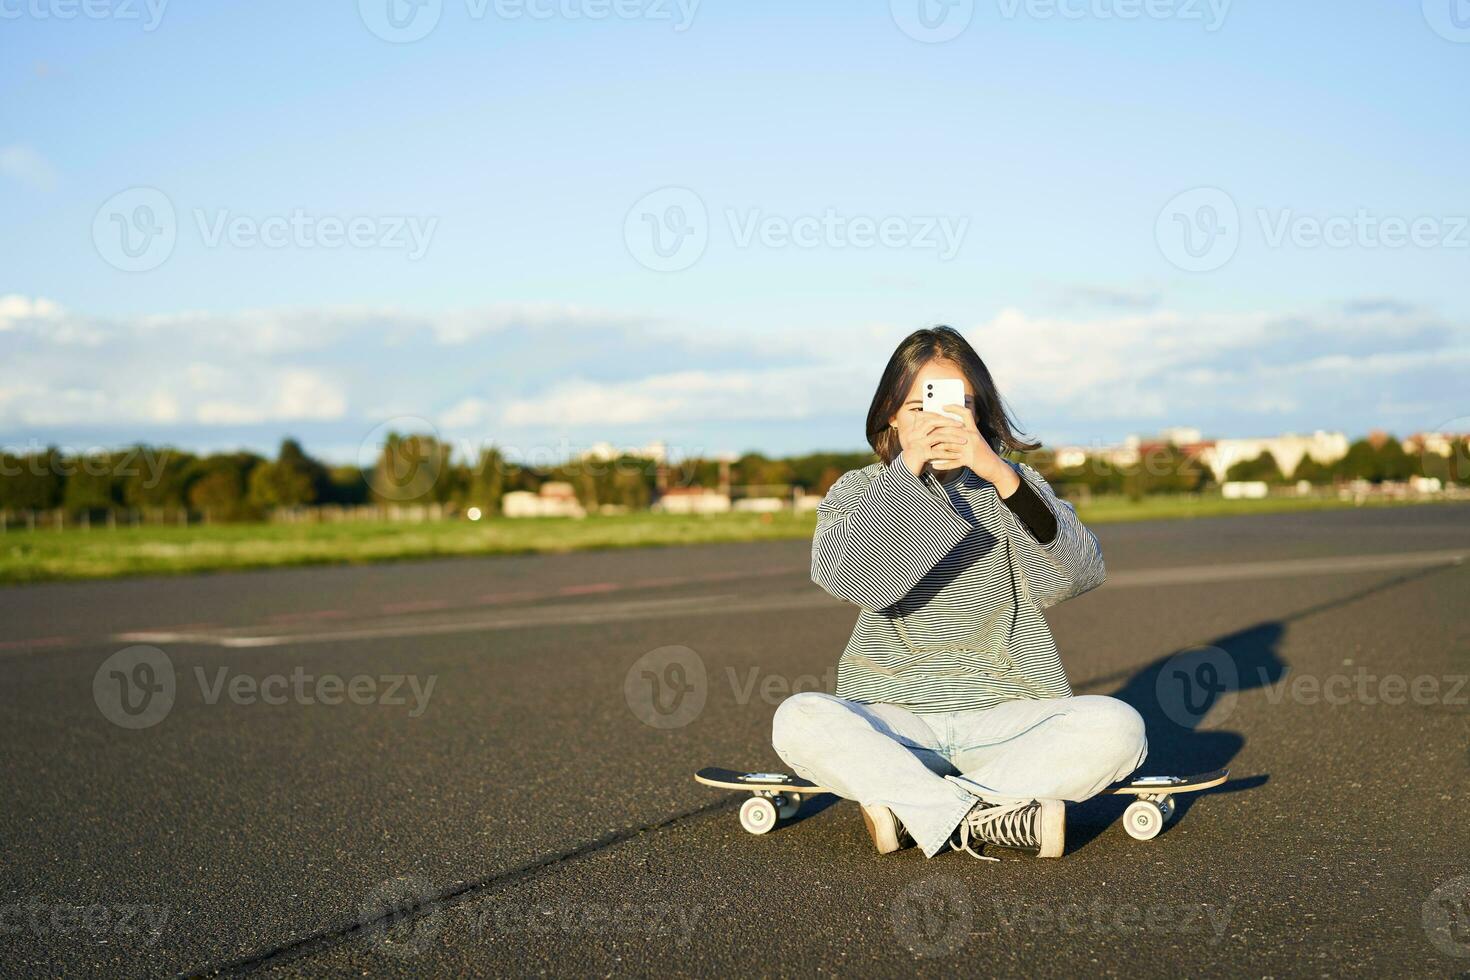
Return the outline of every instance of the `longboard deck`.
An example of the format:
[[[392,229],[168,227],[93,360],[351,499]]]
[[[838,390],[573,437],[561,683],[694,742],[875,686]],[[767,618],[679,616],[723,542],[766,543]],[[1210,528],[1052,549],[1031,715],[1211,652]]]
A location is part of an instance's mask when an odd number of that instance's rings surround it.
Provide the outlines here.
[[[1122,795],[1169,795],[1196,792],[1215,787],[1225,782],[1229,774],[1229,769],[1221,769],[1211,772],[1186,777],[1166,776],[1153,776],[1139,777],[1122,784],[1114,785],[1103,791],[1105,794]]]
[[[697,782],[714,787],[736,790],[765,791],[786,790],[803,794],[831,793],[831,790],[791,774],[774,772],[744,772],[717,767],[707,767],[698,771],[694,777]]]
[[[706,767],[695,774],[694,779],[702,784],[718,788],[759,792],[778,792],[782,790],[807,795],[831,793],[831,790],[791,774],[776,772],[744,772],[718,767]],[[1202,791],[1220,785],[1228,778],[1229,769],[1220,770],[1185,777],[1175,776],[1143,776],[1104,789],[1102,794],[1121,795],[1169,795]]]

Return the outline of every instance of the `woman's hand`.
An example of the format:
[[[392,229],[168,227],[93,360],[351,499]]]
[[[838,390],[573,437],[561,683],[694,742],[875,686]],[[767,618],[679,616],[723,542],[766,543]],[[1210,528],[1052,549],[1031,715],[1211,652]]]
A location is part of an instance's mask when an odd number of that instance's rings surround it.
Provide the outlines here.
[[[993,484],[1001,498],[1009,498],[1019,487],[1020,477],[1010,465],[1000,457],[978,429],[973,412],[964,406],[947,405],[944,410],[959,415],[961,420],[958,424],[965,440],[960,459],[961,464],[967,466],[977,475]]]
[[[899,412],[895,421],[905,465],[916,477],[920,474],[925,464],[938,461],[947,469],[964,464],[963,456],[966,440],[962,424],[947,416],[930,412],[905,410]]]

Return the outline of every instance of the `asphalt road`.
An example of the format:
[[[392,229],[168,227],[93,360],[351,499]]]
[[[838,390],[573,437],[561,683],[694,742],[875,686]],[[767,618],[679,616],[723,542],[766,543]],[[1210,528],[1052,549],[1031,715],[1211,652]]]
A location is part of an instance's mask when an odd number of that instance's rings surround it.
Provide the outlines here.
[[[0,974],[18,976],[222,973],[454,975],[857,972],[884,975],[1459,975],[1470,969],[1470,708],[1470,506],[1436,506],[1102,526],[1109,584],[1048,612],[1077,692],[1118,694],[1147,718],[1151,773],[1232,769],[1226,787],[1187,800],[1157,840],[1132,841],[1117,822],[1124,802],[1108,798],[1069,808],[1068,855],[1049,862],[1006,851],[1001,862],[871,852],[854,804],[820,797],[768,836],[749,836],[736,823],[737,796],[695,785],[690,774],[703,765],[770,768],[769,718],[786,692],[825,685],[856,613],[809,583],[803,541],[279,571],[0,589],[0,847]]]

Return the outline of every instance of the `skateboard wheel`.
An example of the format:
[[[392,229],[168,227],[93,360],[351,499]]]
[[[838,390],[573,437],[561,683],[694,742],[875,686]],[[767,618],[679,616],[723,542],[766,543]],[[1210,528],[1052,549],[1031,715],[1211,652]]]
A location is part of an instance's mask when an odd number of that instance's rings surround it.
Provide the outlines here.
[[[740,824],[748,832],[754,834],[765,834],[776,826],[778,816],[776,806],[770,799],[763,797],[752,797],[744,802],[740,809]]]
[[[802,798],[799,793],[787,793],[777,797],[777,812],[780,819],[785,820],[794,817],[800,808]]]
[[[1158,804],[1164,821],[1171,820],[1176,808],[1173,796],[1165,796]]]
[[[1162,828],[1165,817],[1159,805],[1148,800],[1137,800],[1128,806],[1124,814],[1124,826],[1130,836],[1139,840],[1148,840],[1157,836]]]

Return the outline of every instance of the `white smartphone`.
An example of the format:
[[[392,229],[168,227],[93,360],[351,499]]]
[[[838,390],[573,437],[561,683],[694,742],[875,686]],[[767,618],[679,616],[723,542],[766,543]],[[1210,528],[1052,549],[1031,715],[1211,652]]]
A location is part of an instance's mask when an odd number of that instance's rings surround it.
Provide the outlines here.
[[[962,417],[952,412],[945,411],[944,405],[965,406],[964,382],[957,378],[939,378],[925,381],[922,410],[939,414],[944,414],[958,421],[963,421]]]
[[[958,421],[964,420],[951,411],[944,410],[946,405],[965,406],[963,380],[956,378],[940,378],[927,380],[924,386],[922,411],[945,415]],[[936,470],[947,470],[953,468],[951,464],[932,460],[929,467]]]

